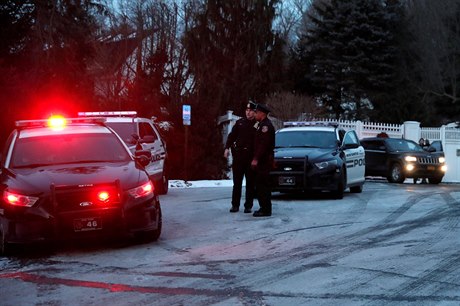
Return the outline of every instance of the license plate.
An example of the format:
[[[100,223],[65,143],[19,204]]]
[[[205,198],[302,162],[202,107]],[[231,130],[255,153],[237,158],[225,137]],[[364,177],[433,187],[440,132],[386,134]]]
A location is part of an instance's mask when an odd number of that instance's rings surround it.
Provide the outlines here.
[[[427,170],[433,171],[434,169],[435,171],[435,167],[433,166],[427,166]]]
[[[295,177],[279,177],[279,185],[287,186],[291,185],[295,185]]]
[[[98,230],[102,229],[102,225],[101,218],[82,218],[80,219],[74,219],[74,231],[76,232],[89,231]]]

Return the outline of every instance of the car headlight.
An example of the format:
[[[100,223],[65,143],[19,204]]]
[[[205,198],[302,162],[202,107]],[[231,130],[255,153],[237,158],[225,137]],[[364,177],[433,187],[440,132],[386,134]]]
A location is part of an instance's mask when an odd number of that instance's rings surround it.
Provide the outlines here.
[[[320,170],[321,170],[333,167],[335,168],[337,165],[337,160],[333,159],[335,160],[329,160],[316,163],[315,164],[316,167]]]
[[[153,194],[154,189],[153,185],[150,180],[149,182],[146,183],[140,186],[128,190],[128,193],[135,198],[145,197],[150,195]]]
[[[445,157],[439,157],[439,163],[444,163],[445,161]]]
[[[39,198],[37,197],[23,195],[6,191],[4,191],[3,194],[3,200],[10,205],[27,207],[31,207],[37,202]]]
[[[414,156],[406,156],[405,159],[405,161],[410,162],[416,162],[417,160],[418,159]]]

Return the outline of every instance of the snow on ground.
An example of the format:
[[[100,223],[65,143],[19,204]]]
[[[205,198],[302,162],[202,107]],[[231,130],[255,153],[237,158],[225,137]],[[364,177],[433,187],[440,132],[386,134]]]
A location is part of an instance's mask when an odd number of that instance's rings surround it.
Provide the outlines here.
[[[193,188],[214,187],[231,187],[234,185],[233,184],[232,180],[204,180],[194,181],[174,180],[170,180],[169,183],[169,188]],[[245,184],[243,180],[243,182],[243,187]]]

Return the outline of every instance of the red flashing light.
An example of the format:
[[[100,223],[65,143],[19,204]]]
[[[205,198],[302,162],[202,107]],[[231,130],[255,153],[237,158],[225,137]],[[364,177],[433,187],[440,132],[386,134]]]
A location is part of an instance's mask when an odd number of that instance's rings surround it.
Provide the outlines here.
[[[57,115],[53,115],[55,116],[51,116],[48,120],[48,127],[52,128],[53,129],[62,129],[67,125],[67,121],[63,116]]]
[[[38,198],[36,197],[27,196],[19,194],[6,191],[4,191],[3,196],[4,201],[10,205],[27,207],[31,207],[37,202]]]
[[[99,201],[103,202],[104,203],[108,202],[110,198],[110,196],[109,192],[105,191],[101,191],[99,192],[98,192],[97,196]]]
[[[128,191],[132,197],[133,196],[134,198],[138,198],[147,196],[153,193],[154,189],[153,185],[150,181],[136,188],[134,188]]]

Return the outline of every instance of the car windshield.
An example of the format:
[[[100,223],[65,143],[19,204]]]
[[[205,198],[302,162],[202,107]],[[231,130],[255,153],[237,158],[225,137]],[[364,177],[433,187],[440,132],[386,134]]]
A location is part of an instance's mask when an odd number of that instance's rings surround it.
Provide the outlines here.
[[[424,152],[424,149],[421,147],[416,143],[415,142],[403,139],[386,139],[390,151],[417,151]]]
[[[11,168],[18,168],[35,167],[59,164],[98,162],[118,162],[129,161],[131,158],[129,153],[114,134],[104,133],[82,133],[80,134],[70,134],[50,136],[51,135],[32,137],[20,138],[16,141],[12,155]]]
[[[136,143],[136,140],[131,136],[134,134],[139,134],[136,130],[136,125],[131,122],[106,122],[106,125],[112,128],[122,139],[126,144],[131,145]]]
[[[303,131],[288,131],[276,133],[275,144],[276,148],[297,147],[302,147],[325,148],[333,148],[337,147],[337,141],[335,133],[332,131],[326,131],[307,130]]]

